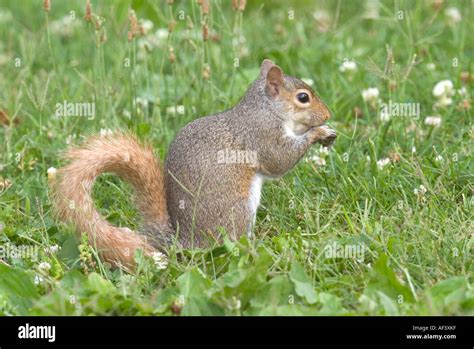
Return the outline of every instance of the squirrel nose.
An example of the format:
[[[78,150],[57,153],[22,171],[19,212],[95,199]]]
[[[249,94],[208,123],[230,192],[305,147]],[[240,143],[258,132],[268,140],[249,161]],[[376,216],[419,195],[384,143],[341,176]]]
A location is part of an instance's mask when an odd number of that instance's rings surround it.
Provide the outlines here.
[[[323,117],[324,121],[328,121],[331,117],[331,114],[329,110],[328,110],[324,112],[323,113]]]
[[[325,123],[327,121],[331,118],[331,114],[329,110],[325,109],[323,110],[318,110],[316,114],[318,119],[319,119],[321,123]]]
[[[326,112],[322,111],[324,112],[319,112],[317,115],[317,117],[321,125],[325,124],[331,117],[331,113],[330,112]]]

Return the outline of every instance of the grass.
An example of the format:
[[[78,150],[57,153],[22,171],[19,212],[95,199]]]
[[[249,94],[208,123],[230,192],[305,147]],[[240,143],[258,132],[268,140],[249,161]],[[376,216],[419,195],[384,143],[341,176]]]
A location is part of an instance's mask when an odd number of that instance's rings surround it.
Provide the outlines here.
[[[474,196],[472,103],[473,71],[473,10],[470,1],[450,1],[437,7],[430,2],[382,1],[375,19],[366,18],[370,7],[365,1],[337,1],[249,2],[244,12],[235,11],[223,0],[212,1],[210,15],[203,15],[196,1],[178,1],[170,7],[163,1],[92,1],[92,13],[106,20],[99,25],[84,20],[85,1],[53,1],[50,13],[44,13],[40,2],[3,1],[0,16],[0,121],[0,210],[2,258],[0,268],[0,315],[177,315],[221,314],[232,315],[474,315],[473,265],[472,260]],[[60,154],[67,146],[103,129],[125,129],[152,143],[161,160],[178,130],[191,120],[226,109],[236,103],[256,76],[262,59],[271,57],[289,75],[313,79],[316,90],[334,113],[330,123],[340,135],[329,154],[320,153],[316,146],[287,176],[265,185],[257,219],[255,240],[226,241],[222,246],[196,251],[170,251],[168,268],[159,271],[150,260],[138,254],[139,270],[130,274],[103,265],[86,241],[75,238],[71,227],[53,220],[46,169],[63,165]],[[95,200],[102,214],[117,225],[139,228],[139,216],[131,201],[132,189],[115,177],[104,174],[95,186]],[[377,86],[381,101],[420,103],[420,116],[394,116],[388,121],[382,121],[373,105],[362,98],[362,90]],[[465,86],[468,96],[454,95],[451,105],[435,109],[432,91],[437,81],[450,79],[457,90]],[[55,115],[57,102],[94,102],[96,118]],[[155,25],[149,35],[127,40],[129,8],[135,9],[138,19],[150,19]],[[362,248],[363,255],[328,258],[328,246]],[[457,6],[463,20],[453,24],[445,9]],[[358,70],[343,73],[338,69],[345,60],[355,60]],[[442,117],[439,128],[424,124],[424,118],[433,114]],[[24,259],[12,252],[26,246],[35,251]],[[209,39],[203,42],[201,22],[209,26]],[[167,37],[169,20],[174,19],[174,31]],[[390,158],[388,165],[381,166],[380,159]],[[326,166],[316,164],[323,157]],[[312,15],[318,10],[319,23]],[[56,244],[60,251],[49,251]]]

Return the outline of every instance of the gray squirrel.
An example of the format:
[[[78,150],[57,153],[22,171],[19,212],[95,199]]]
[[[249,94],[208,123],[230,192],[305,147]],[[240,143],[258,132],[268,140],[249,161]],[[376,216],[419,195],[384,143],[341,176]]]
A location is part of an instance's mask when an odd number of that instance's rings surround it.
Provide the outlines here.
[[[283,74],[282,69],[266,58],[261,65],[260,74],[237,105],[226,111],[194,120],[188,124],[179,132],[169,148],[163,171],[150,146],[140,144],[133,136],[123,133],[90,137],[80,146],[69,149],[65,156],[69,163],[58,171],[52,184],[54,209],[60,219],[73,224],[79,234],[87,233],[90,241],[97,249],[102,259],[113,264],[134,268],[134,251],[141,248],[145,254],[151,254],[176,240],[185,248],[204,247],[221,240],[222,228],[231,239],[239,239],[241,235],[252,232],[262,187],[265,180],[282,176],[293,168],[314,143],[330,146],[336,138],[336,132],[324,123],[331,117],[327,107],[310,87],[300,79]],[[96,178],[103,172],[111,172],[130,182],[135,191],[138,208],[145,220],[140,234],[125,228],[115,227],[102,218],[95,208],[91,193]]]

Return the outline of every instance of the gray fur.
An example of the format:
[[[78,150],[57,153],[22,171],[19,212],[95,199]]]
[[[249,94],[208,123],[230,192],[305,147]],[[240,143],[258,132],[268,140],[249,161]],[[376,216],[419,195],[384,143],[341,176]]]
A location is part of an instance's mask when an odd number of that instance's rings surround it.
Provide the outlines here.
[[[270,97],[266,92],[266,76],[261,76],[250,87],[246,94],[236,106],[224,112],[198,119],[190,123],[180,131],[171,145],[164,165],[166,198],[171,223],[184,247],[205,246],[214,240],[219,240],[219,227],[223,228],[235,240],[248,230],[253,218],[248,206],[249,196],[247,188],[253,177],[258,173],[267,177],[280,177],[293,168],[313,143],[324,141],[319,127],[323,122],[319,121],[297,140],[287,136],[283,127],[284,121],[292,116],[285,102]],[[218,163],[218,151],[226,149],[236,151],[240,150],[256,152],[258,161],[254,163]],[[311,89],[301,80],[284,75],[284,88],[289,91],[301,88]],[[324,112],[329,113],[324,104],[314,95]],[[268,63],[263,62],[262,69],[268,69]],[[336,137],[329,135],[331,141]]]

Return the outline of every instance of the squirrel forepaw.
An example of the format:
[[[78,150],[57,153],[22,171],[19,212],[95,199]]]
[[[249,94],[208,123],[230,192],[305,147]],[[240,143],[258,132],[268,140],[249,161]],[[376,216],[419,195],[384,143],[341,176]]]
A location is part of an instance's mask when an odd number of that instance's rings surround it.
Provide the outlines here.
[[[321,144],[326,147],[327,147],[333,144],[337,136],[335,130],[326,125],[322,125],[317,127],[313,129],[312,139],[313,143],[317,142]]]

